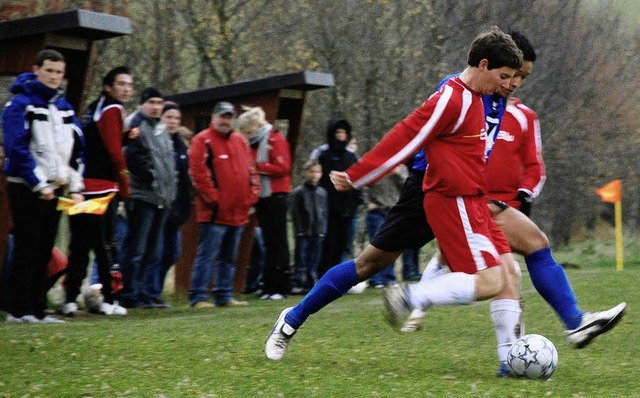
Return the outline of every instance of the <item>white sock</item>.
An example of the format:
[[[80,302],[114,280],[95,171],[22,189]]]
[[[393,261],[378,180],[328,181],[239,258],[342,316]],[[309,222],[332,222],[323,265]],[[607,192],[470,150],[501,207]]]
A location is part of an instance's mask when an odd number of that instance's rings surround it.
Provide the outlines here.
[[[426,280],[421,280],[419,283],[409,286],[409,300],[414,308],[419,308],[426,309],[433,306],[460,305],[474,303],[476,298],[475,291],[476,279],[475,275],[467,274],[459,272],[453,272]]]
[[[496,334],[498,358],[500,362],[506,362],[508,352],[511,346],[519,336],[520,322],[522,312],[519,300],[509,299],[498,299],[490,301],[490,314]]]
[[[450,271],[448,265],[440,263],[439,258],[439,253],[436,253],[430,260],[423,271],[421,277],[421,281],[426,281],[447,273]]]
[[[414,309],[413,309],[410,315],[410,318],[423,318],[425,314],[425,311],[421,309],[416,308]]]

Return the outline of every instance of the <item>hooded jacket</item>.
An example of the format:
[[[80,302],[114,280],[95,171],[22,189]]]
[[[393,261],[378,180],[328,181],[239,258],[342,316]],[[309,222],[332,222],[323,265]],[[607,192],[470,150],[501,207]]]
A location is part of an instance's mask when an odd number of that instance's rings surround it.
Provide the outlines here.
[[[326,135],[327,142],[312,152],[310,156],[311,160],[316,160],[321,164],[323,173],[319,183],[328,192],[329,213],[330,217],[336,216],[341,217],[352,217],[356,215],[358,207],[363,202],[361,190],[337,191],[330,180],[329,175],[330,171],[344,171],[357,162],[357,157],[355,153],[347,148],[348,142],[352,139],[351,126],[347,120],[342,118],[330,119],[327,126]],[[338,128],[346,129],[347,135],[346,141],[338,141],[335,136]]]
[[[55,188],[66,187],[69,192],[81,192],[84,188],[82,175],[84,170],[83,157],[83,149],[84,145],[82,131],[72,107],[64,97],[61,89],[52,89],[40,83],[34,73],[28,72],[19,75],[9,90],[15,95],[6,105],[2,115],[6,160],[4,171],[8,176],[7,181],[27,184],[34,193],[48,186]]]
[[[219,131],[212,125],[207,129],[199,132],[194,138],[188,152],[189,162],[189,172],[196,195],[196,221],[202,223],[212,223],[230,226],[239,226],[247,224],[249,220],[249,212],[252,206],[258,201],[260,189],[260,183],[256,173],[255,164],[247,140],[240,134],[233,131],[228,134]]]

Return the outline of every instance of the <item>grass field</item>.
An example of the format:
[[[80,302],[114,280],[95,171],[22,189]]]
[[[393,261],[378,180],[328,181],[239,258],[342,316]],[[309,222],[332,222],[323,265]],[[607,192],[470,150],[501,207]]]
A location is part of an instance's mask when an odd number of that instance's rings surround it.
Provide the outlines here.
[[[618,327],[581,350],[572,349],[563,339],[562,326],[550,309],[534,291],[526,273],[524,279],[525,315],[528,333],[544,334],[556,344],[559,354],[559,367],[552,379],[546,382],[516,379],[497,379],[494,375],[497,368],[494,337],[486,303],[468,307],[442,308],[429,312],[425,330],[411,334],[398,334],[383,322],[379,291],[367,290],[364,294],[344,297],[310,318],[293,340],[287,356],[280,362],[266,361],[263,351],[265,338],[281,309],[299,302],[299,296],[280,301],[260,301],[251,296],[249,308],[204,310],[189,309],[184,298],[173,297],[174,310],[134,310],[124,319],[90,316],[74,319],[64,325],[32,325],[0,324],[0,397],[385,397],[640,397],[640,359],[635,350],[640,339],[637,310],[640,306],[640,269],[634,265],[620,272],[598,263],[567,272],[585,310],[605,309],[623,301],[628,301],[627,315]]]

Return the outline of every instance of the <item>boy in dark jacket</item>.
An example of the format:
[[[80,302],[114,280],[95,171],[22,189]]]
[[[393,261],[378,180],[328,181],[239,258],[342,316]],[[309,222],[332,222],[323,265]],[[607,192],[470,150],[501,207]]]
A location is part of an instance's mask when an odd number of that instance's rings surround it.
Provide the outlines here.
[[[318,279],[318,267],[322,251],[322,246],[327,229],[328,213],[327,191],[318,184],[322,174],[322,168],[317,161],[310,160],[305,163],[303,171],[304,182],[293,191],[291,197],[291,212],[295,237],[295,266],[292,293],[299,294],[312,287]]]

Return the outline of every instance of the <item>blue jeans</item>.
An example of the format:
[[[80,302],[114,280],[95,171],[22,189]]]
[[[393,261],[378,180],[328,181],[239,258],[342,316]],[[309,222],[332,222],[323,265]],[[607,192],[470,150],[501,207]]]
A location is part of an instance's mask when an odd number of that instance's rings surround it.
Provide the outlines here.
[[[159,244],[168,214],[168,209],[158,207],[149,203],[134,199],[130,199],[127,203],[128,232],[124,244],[124,254],[121,269],[123,280],[123,288],[120,294],[122,305],[129,307],[135,307],[145,303],[151,302],[152,298],[145,288],[144,281],[150,278],[151,267],[158,259]]]
[[[359,228],[360,222],[359,218],[356,214],[351,220],[351,226],[347,230],[346,242],[346,246],[344,251],[342,255],[342,262],[348,261],[354,257],[353,253],[354,241]]]
[[[420,280],[421,274],[419,267],[420,253],[420,249],[406,249],[402,254],[402,261],[403,265],[402,272],[403,280],[405,281],[416,280]]]
[[[323,237],[315,235],[313,236],[297,236],[295,243],[295,258],[294,281],[294,286],[302,288],[311,288],[318,281],[318,268],[321,258],[323,242]]]
[[[372,240],[383,223],[385,218],[384,214],[376,210],[370,210],[372,211],[367,211],[365,219],[366,223],[369,240]],[[390,283],[396,282],[396,276],[393,263],[372,276],[369,280],[370,285],[384,285]]]
[[[235,227],[210,223],[201,223],[199,228],[200,236],[198,247],[192,270],[189,294],[190,303],[192,306],[201,301],[206,301],[208,297],[209,286],[213,276],[214,286],[213,290],[214,304],[223,306],[233,298],[232,294],[233,280],[235,272],[235,261],[239,246],[240,239],[244,226]]]
[[[247,276],[245,289],[245,293],[253,293],[262,288],[263,283],[262,281],[265,264],[265,246],[262,231],[260,227],[256,225],[254,232],[254,240],[252,248],[250,267]]]
[[[164,229],[163,234],[158,246],[158,260],[150,266],[150,272],[145,274],[145,290],[151,299],[160,299],[163,289],[166,276],[170,268],[175,264],[179,257],[181,252],[181,232],[180,228],[173,225],[166,224]]]

